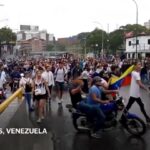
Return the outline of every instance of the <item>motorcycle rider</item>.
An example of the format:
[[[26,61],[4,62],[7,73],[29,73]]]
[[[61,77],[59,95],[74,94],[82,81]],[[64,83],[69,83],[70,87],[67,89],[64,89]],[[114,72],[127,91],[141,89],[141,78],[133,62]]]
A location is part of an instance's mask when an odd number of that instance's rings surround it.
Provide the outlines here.
[[[101,111],[100,105],[102,104],[106,104],[110,103],[111,100],[102,100],[101,93],[102,95],[102,88],[101,90],[100,86],[103,86],[102,79],[99,77],[97,76],[93,78],[92,85],[90,89],[89,90],[89,94],[86,100],[86,102],[82,101],[77,105],[77,107],[80,111],[88,115],[89,120],[93,118],[96,118],[96,124],[91,134],[92,137],[96,138],[100,138],[101,136],[101,130],[104,124],[105,119],[106,117],[102,110]],[[108,91],[104,91],[108,93],[113,92],[119,92],[116,90],[106,90]]]
[[[102,79],[99,77],[97,76],[93,78],[92,85],[90,89],[89,90],[89,94],[87,98],[87,104],[88,104],[96,111],[93,111],[95,116],[93,116],[97,118],[97,124],[92,134],[90,135],[93,137],[97,138],[101,137],[101,130],[99,130],[103,127],[104,123],[106,117],[102,110],[101,111],[100,105],[105,104],[107,104],[111,102],[113,100],[103,100],[102,97],[102,88],[101,90],[100,86],[103,86]],[[107,90],[103,92],[106,92],[104,93],[119,92],[116,90]]]
[[[74,78],[71,82],[71,84],[69,90],[70,95],[73,108],[77,109],[75,108],[77,108],[77,103],[81,101],[82,101],[82,88],[84,84],[85,83],[81,80],[80,76],[78,76]]]
[[[20,72],[18,70],[18,66],[14,66],[13,72],[10,74],[12,82],[10,83],[11,91],[15,92],[14,91],[13,87],[14,89],[13,85],[14,86],[15,79],[18,83],[17,87],[19,87],[19,83],[20,77],[21,79]]]

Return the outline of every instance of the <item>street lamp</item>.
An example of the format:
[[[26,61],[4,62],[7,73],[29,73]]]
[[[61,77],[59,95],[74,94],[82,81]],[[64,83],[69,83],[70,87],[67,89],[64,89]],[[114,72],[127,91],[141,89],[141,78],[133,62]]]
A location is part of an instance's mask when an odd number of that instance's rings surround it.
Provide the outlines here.
[[[103,59],[104,53],[104,49],[103,51],[104,45],[104,34],[102,30],[102,39],[101,48],[102,46],[101,53]],[[97,21],[95,21],[93,22],[101,26],[101,27],[103,31],[103,27],[101,23]]]
[[[137,33],[138,21],[138,5],[136,1],[137,0],[131,0],[135,3],[136,7],[136,36],[135,34],[136,38],[135,36],[136,40],[136,60],[138,58],[137,51]]]

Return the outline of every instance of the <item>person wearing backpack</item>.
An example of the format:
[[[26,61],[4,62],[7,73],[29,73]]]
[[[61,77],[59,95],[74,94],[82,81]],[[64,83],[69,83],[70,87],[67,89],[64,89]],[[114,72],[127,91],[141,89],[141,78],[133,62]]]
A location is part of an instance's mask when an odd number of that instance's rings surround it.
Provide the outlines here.
[[[62,104],[63,101],[62,96],[63,96],[64,84],[65,80],[66,72],[63,66],[63,62],[59,62],[58,68],[56,68],[55,73],[55,81],[56,89],[56,93],[58,93],[58,104]]]
[[[33,111],[32,104],[31,105],[32,101],[31,103],[32,99],[32,97],[33,93],[32,95],[33,91],[33,81],[31,77],[30,76],[30,72],[28,72],[26,71],[24,76],[26,77],[23,77],[22,75],[22,77],[19,84],[20,87],[23,87],[24,91],[25,99],[28,105],[28,108],[29,112]]]

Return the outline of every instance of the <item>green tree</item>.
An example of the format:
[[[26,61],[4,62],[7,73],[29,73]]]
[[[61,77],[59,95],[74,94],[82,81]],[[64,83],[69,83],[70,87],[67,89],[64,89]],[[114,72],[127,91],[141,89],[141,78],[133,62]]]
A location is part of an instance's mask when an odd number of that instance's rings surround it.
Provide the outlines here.
[[[115,54],[117,49],[121,49],[122,46],[124,42],[124,31],[121,29],[117,30],[116,30],[110,33],[109,36],[109,41],[110,47],[109,47],[111,51],[111,53]]]
[[[1,55],[1,48],[2,44],[12,45],[15,44],[16,38],[16,34],[12,32],[13,31],[9,28],[3,27],[5,28],[1,28],[0,31],[0,57]]]
[[[132,24],[134,25],[128,24],[124,26],[120,26],[120,28],[109,33],[107,33],[104,31],[97,28],[95,29],[91,32],[83,32],[77,35],[79,42],[80,40],[80,45],[82,48],[81,53],[84,53],[85,47],[86,45],[86,50],[92,52],[90,51],[101,50],[102,48],[102,34],[103,36],[103,49],[105,50],[109,50],[109,52],[115,54],[117,50],[123,51],[124,49],[125,51],[125,34],[131,32],[133,32],[133,35],[140,35],[142,33],[150,34],[150,30],[146,29],[147,28],[141,25],[140,25]]]
[[[53,51],[54,45],[52,44],[48,44],[47,47],[47,51]]]
[[[149,33],[149,31],[146,27],[139,24],[138,25],[134,24],[133,25],[129,24],[125,25],[127,26],[122,26],[119,28],[125,32],[133,32],[134,34],[138,33],[137,34],[143,33],[141,32]]]
[[[106,47],[107,37],[107,33],[104,31],[97,28],[91,32],[80,33],[78,36],[78,38],[80,41],[80,43],[83,48],[84,49],[86,45],[87,52],[90,51],[94,52],[98,50],[100,51],[102,48],[102,44],[103,42],[103,46],[104,50]]]
[[[150,33],[150,30],[149,30],[145,27],[141,25],[135,25],[137,24],[130,25],[132,24],[127,24],[126,26],[122,26],[118,29],[114,31],[109,34],[109,41],[111,53],[115,54],[116,52],[116,50],[120,50],[125,49],[125,44],[124,46],[125,40],[125,34],[131,32],[133,33],[133,36],[138,35],[140,35],[142,33]]]
[[[55,46],[55,50],[60,51],[65,51],[66,49],[65,50],[65,45],[59,44],[61,43],[56,43]]]
[[[12,32],[13,31],[9,28],[1,28],[0,31],[0,42],[6,42],[8,44],[13,41],[16,41],[16,34]]]

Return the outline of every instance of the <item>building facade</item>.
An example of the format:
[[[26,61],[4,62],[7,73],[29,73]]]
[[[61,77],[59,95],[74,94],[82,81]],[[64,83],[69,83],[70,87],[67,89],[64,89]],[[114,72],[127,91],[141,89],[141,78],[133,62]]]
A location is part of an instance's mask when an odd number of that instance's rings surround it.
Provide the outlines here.
[[[26,55],[30,53],[31,52],[37,52],[46,51],[47,46],[50,42],[53,43],[55,39],[54,35],[52,34],[48,34],[46,30],[42,30],[40,31],[38,26],[22,25],[20,25],[20,31],[16,33],[17,37],[16,47],[15,53],[20,53],[18,54]]]
[[[144,26],[148,29],[150,29],[150,19],[149,21],[144,23]]]
[[[136,42],[136,38],[135,36],[126,38],[126,55],[128,59],[132,59],[136,58],[136,54],[137,52],[137,57],[140,58],[150,57],[150,35],[140,35],[137,37],[137,41]],[[137,43],[137,47],[136,49],[136,45]]]
[[[16,55],[23,55],[27,56],[32,52],[41,52],[46,51],[46,49],[47,45],[45,40],[37,38],[33,38],[31,39],[18,41],[17,44],[18,48],[19,47],[16,51],[16,53],[15,51]]]

